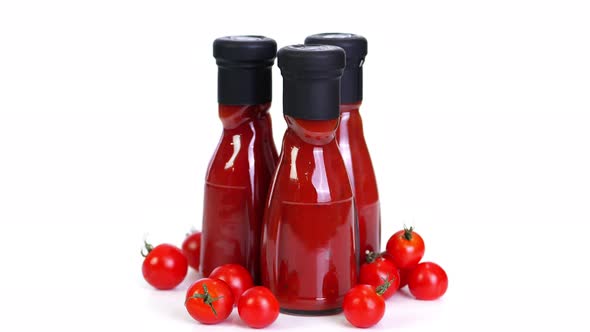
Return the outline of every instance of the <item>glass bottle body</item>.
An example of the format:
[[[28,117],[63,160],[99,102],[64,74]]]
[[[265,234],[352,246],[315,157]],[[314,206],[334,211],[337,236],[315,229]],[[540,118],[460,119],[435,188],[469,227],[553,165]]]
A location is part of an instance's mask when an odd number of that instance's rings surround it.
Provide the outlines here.
[[[344,160],[351,184],[354,192],[359,228],[359,244],[361,256],[361,262],[364,262],[366,249],[373,252],[380,252],[381,223],[379,199],[375,175],[369,152],[364,137],[362,120],[359,110],[361,102],[352,104],[344,104],[340,106],[341,120],[336,135],[340,151]]]
[[[341,311],[344,294],[356,283],[358,254],[356,240],[357,235],[353,195],[344,163],[335,140],[335,132],[339,120],[303,120],[285,116],[288,126],[284,139],[278,167],[269,194],[262,235],[261,266],[263,284],[271,289],[279,301],[282,312],[311,315],[331,314]]]
[[[223,134],[212,158],[207,171],[204,198],[201,253],[201,273],[207,277],[215,267],[229,263],[240,264],[248,269],[256,282],[260,283],[260,251],[260,237],[265,201],[278,158],[272,134],[272,126],[269,112],[270,103],[256,105],[219,105],[219,115],[223,125]]]

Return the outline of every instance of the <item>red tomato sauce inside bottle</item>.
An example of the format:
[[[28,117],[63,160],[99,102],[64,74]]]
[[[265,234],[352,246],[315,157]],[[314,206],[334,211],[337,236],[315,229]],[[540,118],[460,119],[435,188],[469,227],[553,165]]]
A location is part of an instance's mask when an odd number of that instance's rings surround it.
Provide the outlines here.
[[[260,283],[260,237],[266,197],[276,165],[278,157],[272,135],[271,119],[269,114],[271,91],[271,68],[276,52],[276,43],[272,39],[256,36],[236,36],[220,38],[214,44],[214,52],[219,68],[219,116],[223,125],[223,133],[209,165],[206,177],[204,200],[201,246],[201,271],[204,276],[208,276],[212,270],[221,265],[230,263],[239,264],[247,268],[256,283]]]
[[[268,111],[270,104],[248,106],[236,106],[220,105],[219,112],[224,128],[222,137],[207,172],[205,189],[202,245],[204,254],[201,258],[201,262],[203,275],[208,275],[215,267],[229,263],[236,263],[248,268],[253,276],[259,276],[259,254],[261,223],[263,217],[265,200],[277,159],[277,153],[272,136],[271,121]]]
[[[335,139],[339,115],[338,105],[339,79],[344,63],[344,52],[338,47],[306,47],[299,45],[285,47],[279,53],[279,62],[284,78],[284,112],[288,127],[284,137],[279,163],[269,195],[262,237],[261,262],[263,282],[276,296],[283,312],[308,315],[332,314],[341,311],[344,294],[356,283],[358,254],[353,192],[348,177],[345,165]],[[294,62],[302,57],[307,59],[301,63]],[[296,80],[288,80],[300,74]]]
[[[341,119],[336,136],[342,156],[346,165],[351,184],[354,192],[359,231],[359,245],[362,258],[360,262],[365,262],[365,254],[367,250],[374,252],[380,252],[381,220],[379,199],[375,175],[370,156],[364,137],[362,121],[359,111],[363,95],[363,65],[367,54],[368,44],[365,38],[358,35],[346,33],[324,33],[310,36],[305,39],[305,44],[315,44],[332,45],[342,47],[346,53],[346,66],[341,81],[341,103],[340,107]]]
[[[344,160],[355,196],[355,200],[359,227],[359,244],[362,257],[367,250],[374,252],[380,252],[380,238],[381,234],[380,217],[380,207],[376,181],[372,163],[363,133],[362,121],[359,111],[360,103],[355,104],[340,105],[341,119],[336,135],[341,153]]]

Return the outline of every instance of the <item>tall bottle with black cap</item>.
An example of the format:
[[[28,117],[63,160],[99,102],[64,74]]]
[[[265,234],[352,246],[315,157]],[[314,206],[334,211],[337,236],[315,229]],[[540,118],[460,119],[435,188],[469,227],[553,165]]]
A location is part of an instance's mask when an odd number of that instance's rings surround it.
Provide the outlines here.
[[[205,187],[201,247],[200,270],[204,276],[208,276],[212,270],[218,266],[229,263],[240,264],[248,269],[256,282],[259,282],[260,235],[266,197],[278,157],[272,135],[271,120],[269,112],[272,94],[272,67],[276,54],[276,42],[272,39],[260,36],[231,36],[215,39],[213,46],[213,53],[218,66],[218,88],[219,116],[223,125],[223,133],[208,168]]]
[[[341,48],[332,46],[316,46],[294,45],[282,48],[278,53],[278,62],[283,78],[283,111],[288,127],[284,136],[279,164],[270,190],[264,222],[261,255],[261,268],[263,284],[275,294],[283,312],[308,315],[332,314],[341,311],[344,294],[356,283],[357,267],[357,251],[353,194],[344,163],[335,140],[336,129],[339,121],[340,80],[345,64],[345,54]]]
[[[359,110],[363,97],[363,66],[367,52],[367,40],[362,36],[346,33],[324,33],[310,36],[305,39],[305,44],[319,44],[340,46],[346,53],[346,66],[341,81],[341,103],[340,107],[341,119],[336,136],[348,172],[355,196],[359,228],[359,240],[361,256],[364,262],[366,251],[379,252],[380,248],[381,223],[379,199],[375,175],[369,152],[364,137],[362,120]]]

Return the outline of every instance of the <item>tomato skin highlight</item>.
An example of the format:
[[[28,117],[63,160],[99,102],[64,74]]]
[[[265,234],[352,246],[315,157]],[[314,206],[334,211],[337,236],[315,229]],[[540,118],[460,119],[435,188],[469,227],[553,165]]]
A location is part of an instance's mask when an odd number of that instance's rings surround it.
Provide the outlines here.
[[[412,268],[418,264],[424,255],[425,247],[422,237],[411,228],[408,229],[400,230],[390,237],[387,243],[386,248],[387,253],[390,255],[390,259],[394,262],[397,267],[401,269],[407,269]]]
[[[278,300],[276,298],[268,288],[261,286],[257,286],[246,290],[238,300],[238,310],[240,318],[249,326],[253,328],[264,328],[272,324],[278,317],[280,308]]]
[[[189,266],[198,271],[199,269],[200,260],[201,240],[201,232],[195,232],[188,235],[185,239],[182,245],[182,253],[186,256]]]
[[[383,257],[378,257],[372,262],[363,264],[360,269],[359,284],[367,284],[376,288],[383,284],[385,280],[389,281],[391,283],[389,287],[381,296],[385,299],[389,298],[399,289],[400,277],[399,272],[396,266],[390,261]]]
[[[187,290],[185,300],[185,307],[192,318],[203,324],[216,324],[225,320],[231,313],[233,309],[233,304],[234,300],[232,291],[226,283],[218,279],[202,278],[197,281]],[[212,301],[209,305],[207,302],[208,299]],[[203,298],[206,294],[209,298]]]
[[[149,284],[158,289],[163,290],[173,289],[183,281],[188,271],[188,263],[186,258],[183,254],[180,249],[173,245],[167,244],[161,244],[153,248],[146,242],[146,247],[149,253],[146,255],[142,265],[142,273],[144,278]]]
[[[241,295],[248,289],[254,286],[252,277],[246,268],[238,264],[225,264],[214,269],[209,276],[209,278],[222,280],[230,287],[233,293],[235,302],[234,305],[236,305]]]
[[[408,286],[410,291],[415,298],[421,300],[434,300],[439,298],[444,295],[448,287],[448,278],[446,272],[437,264],[430,262],[424,262],[417,265],[410,274]]]
[[[385,301],[381,296],[376,293],[376,289],[370,285],[364,285],[360,284],[352,288],[344,297],[343,310],[345,317],[353,326],[361,328],[368,328],[378,323],[384,315],[385,311]]]

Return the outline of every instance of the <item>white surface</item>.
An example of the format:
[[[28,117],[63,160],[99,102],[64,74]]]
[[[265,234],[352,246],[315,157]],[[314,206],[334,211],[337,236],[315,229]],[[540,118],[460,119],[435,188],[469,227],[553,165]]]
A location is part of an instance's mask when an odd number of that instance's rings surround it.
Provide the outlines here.
[[[405,224],[413,224],[426,240],[426,259],[440,263],[451,277],[448,293],[438,302],[419,302],[398,294],[389,302],[386,316],[375,329],[403,328],[437,330],[454,328],[551,327],[587,329],[588,284],[587,261],[590,214],[590,11],[587,1],[414,1],[381,3],[337,1],[260,2],[144,1],[1,1],[0,6],[0,276],[0,331],[201,331],[243,328],[236,313],[223,325],[202,327],[185,314],[181,299],[188,282],[171,293],[152,290],[141,278],[139,248],[145,231],[155,240],[180,244],[187,229],[200,224],[204,174],[221,129],[216,110],[216,68],[210,47],[215,37],[231,34],[262,34],[275,38],[280,46],[301,42],[309,34],[330,31],[354,32],[368,37],[369,49],[365,70],[365,101],[362,111],[381,193],[384,235],[390,234]],[[305,318],[281,315],[273,330],[348,330],[343,317]],[[285,128],[281,115],[281,76],[275,66],[273,114],[277,144]]]

